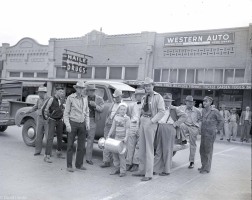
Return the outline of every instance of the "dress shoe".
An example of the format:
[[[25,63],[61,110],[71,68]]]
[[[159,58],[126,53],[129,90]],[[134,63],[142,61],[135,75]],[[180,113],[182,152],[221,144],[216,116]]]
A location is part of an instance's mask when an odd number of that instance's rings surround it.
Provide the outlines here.
[[[152,179],[151,177],[144,177],[140,180],[143,181],[148,181]]]
[[[76,167],[76,169],[81,170],[85,170],[87,169],[83,166],[79,167]]]
[[[187,140],[185,140],[181,142],[182,145],[187,144]]]
[[[86,164],[87,162],[88,164],[93,165],[93,162],[90,160],[86,160]]]
[[[126,171],[130,171],[130,169],[131,169],[133,165],[126,165]]]
[[[65,159],[65,156],[63,156],[62,151],[60,151],[56,150],[57,157],[63,159]]]
[[[227,139],[228,142],[230,142],[230,139]]]
[[[158,176],[167,176],[171,174],[169,173],[167,173],[163,172],[158,174],[160,175]]]
[[[101,165],[99,166],[102,168],[110,167],[110,163],[106,162],[105,162]]]
[[[144,177],[144,174],[137,173],[133,173],[132,176],[140,177]]]
[[[223,138],[220,138],[220,140],[223,140]]]
[[[122,177],[126,176],[126,173],[120,173],[119,177]]]
[[[200,171],[202,170],[202,167],[197,169]]]
[[[138,165],[134,164],[133,163],[132,169],[131,167],[130,172],[138,171]]]
[[[42,153],[34,153],[34,156],[38,156]]]
[[[201,174],[205,174],[209,173],[209,172],[205,170],[201,170],[200,172]]]
[[[111,172],[110,175],[113,175],[120,174],[120,170],[115,170]]]
[[[52,161],[50,157],[51,156],[45,156],[44,159],[44,161],[48,163],[52,163]]]
[[[158,173],[157,172],[153,172],[153,175],[157,175]]]
[[[74,172],[73,168],[72,167],[68,167],[67,170],[69,172]]]
[[[190,162],[190,165],[187,167],[190,169],[194,168],[194,162]]]

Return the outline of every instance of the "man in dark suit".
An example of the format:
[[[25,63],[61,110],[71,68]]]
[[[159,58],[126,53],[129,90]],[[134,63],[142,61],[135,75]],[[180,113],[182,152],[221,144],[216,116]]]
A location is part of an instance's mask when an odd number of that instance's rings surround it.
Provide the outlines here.
[[[101,121],[101,117],[100,115],[104,108],[104,100],[99,96],[95,94],[95,89],[96,91],[95,85],[87,85],[86,90],[86,91],[88,98],[89,115],[90,121],[90,129],[88,132],[87,140],[86,155],[86,162],[91,165],[93,165],[92,159],[93,145],[95,135],[96,131],[96,124],[100,119]]]
[[[245,111],[242,111],[242,113],[240,119],[240,125],[242,126],[241,129],[241,142],[245,141],[247,142],[249,141],[249,137],[251,126],[251,113],[250,108],[251,107],[247,106]]]

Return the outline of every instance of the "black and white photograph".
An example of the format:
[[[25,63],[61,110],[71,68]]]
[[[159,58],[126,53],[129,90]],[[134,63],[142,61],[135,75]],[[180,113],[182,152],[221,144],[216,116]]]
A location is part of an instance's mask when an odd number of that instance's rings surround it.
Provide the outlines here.
[[[0,200],[252,200],[251,174],[252,114],[251,108],[252,104],[252,0],[144,0],[21,0],[9,0],[0,2],[0,142]]]

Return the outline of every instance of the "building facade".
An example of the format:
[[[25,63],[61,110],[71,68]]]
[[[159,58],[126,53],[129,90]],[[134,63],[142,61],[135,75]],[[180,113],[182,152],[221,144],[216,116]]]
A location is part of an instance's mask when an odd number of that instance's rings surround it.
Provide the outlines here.
[[[85,81],[92,79],[107,79],[125,82],[137,88],[147,76],[152,77],[156,83],[155,90],[161,93],[170,92],[173,94],[176,106],[184,102],[185,96],[189,95],[193,95],[196,101],[196,107],[202,100],[203,96],[207,95],[214,97],[214,104],[218,107],[225,103],[228,108],[235,107],[240,110],[246,106],[251,106],[251,80],[252,46],[252,24],[247,27],[212,30],[171,33],[166,33],[144,32],[135,34],[115,35],[107,35],[102,32],[93,31],[82,37],[72,38],[50,39],[48,45],[42,45],[30,38],[24,38],[13,46],[3,43],[0,49],[0,57],[2,72],[2,81],[7,80],[20,80],[24,82],[24,87],[27,93],[35,92],[37,85],[46,84],[50,93],[53,93],[54,87],[60,84],[65,87],[67,95],[73,91],[72,86],[79,78]],[[86,74],[69,71],[62,67],[62,55],[68,51],[75,52],[74,55],[84,54],[92,57],[86,57],[88,62]]]

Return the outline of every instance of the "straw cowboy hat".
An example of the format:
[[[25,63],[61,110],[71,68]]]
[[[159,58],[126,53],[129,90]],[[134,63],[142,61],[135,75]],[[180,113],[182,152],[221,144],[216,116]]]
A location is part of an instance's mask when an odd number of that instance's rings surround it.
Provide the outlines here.
[[[143,84],[145,85],[149,85],[150,84],[154,85],[154,83],[153,79],[152,79],[148,77],[146,77]]]
[[[193,97],[189,95],[188,97],[187,95],[185,101],[193,102]]]
[[[163,97],[164,101],[170,101],[170,102],[174,101],[172,98],[172,94],[170,93],[166,93]]]
[[[86,90],[96,90],[97,89],[94,84],[91,84],[86,86]]]
[[[47,87],[40,86],[38,89],[38,92],[47,92]]]
[[[118,89],[116,89],[113,94],[113,98],[114,96],[115,98],[121,96],[122,96],[122,91]]]
[[[136,90],[135,88],[135,92],[134,95],[140,94],[144,95],[145,94],[145,90],[141,88],[137,88]]]
[[[84,83],[84,81],[79,81],[75,84],[77,85],[72,86],[76,89],[77,88],[85,88],[86,87]]]

